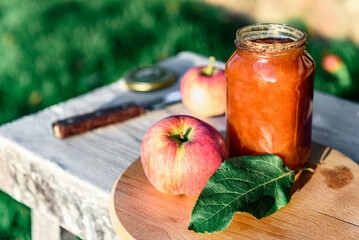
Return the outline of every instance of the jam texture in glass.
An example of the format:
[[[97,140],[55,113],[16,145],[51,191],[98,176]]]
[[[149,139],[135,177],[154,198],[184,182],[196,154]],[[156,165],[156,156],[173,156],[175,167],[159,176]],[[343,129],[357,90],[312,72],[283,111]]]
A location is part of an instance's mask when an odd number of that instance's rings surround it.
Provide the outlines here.
[[[315,62],[305,50],[306,44],[306,34],[301,30],[291,26],[279,24],[257,24],[244,27],[237,31],[235,42],[237,49],[227,62],[225,71],[227,83],[227,109],[226,113],[227,123],[227,139],[230,157],[245,155],[276,154],[282,158],[285,165],[294,170],[299,168],[305,164],[309,158],[311,149],[312,108]]]

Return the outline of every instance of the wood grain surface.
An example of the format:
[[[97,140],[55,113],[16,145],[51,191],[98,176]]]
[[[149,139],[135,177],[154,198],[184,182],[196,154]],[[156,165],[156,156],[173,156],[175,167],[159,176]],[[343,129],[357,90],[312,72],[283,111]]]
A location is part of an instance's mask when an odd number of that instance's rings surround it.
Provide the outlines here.
[[[248,214],[240,213],[235,214],[231,224],[226,230],[218,233],[204,235],[187,230],[190,220],[191,211],[196,201],[196,197],[184,196],[172,196],[163,194],[154,189],[145,176],[139,159],[132,164],[119,178],[113,188],[109,208],[110,218],[117,234],[124,239],[255,239],[359,239],[359,166],[350,159],[337,151],[313,142],[313,151],[310,164],[320,163],[316,169],[315,173],[305,172],[296,175],[296,180],[292,189],[293,194],[290,203],[271,216],[258,220]]]

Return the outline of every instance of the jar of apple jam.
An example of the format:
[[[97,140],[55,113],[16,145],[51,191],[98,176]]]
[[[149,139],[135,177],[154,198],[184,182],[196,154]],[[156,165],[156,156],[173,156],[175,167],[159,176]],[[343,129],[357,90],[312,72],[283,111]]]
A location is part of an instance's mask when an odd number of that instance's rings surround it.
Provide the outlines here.
[[[285,165],[294,170],[299,168],[305,164],[309,158],[311,150],[312,107],[315,63],[311,57],[305,50],[307,42],[306,35],[302,30],[288,25],[276,24],[256,24],[237,29],[235,42],[237,49],[227,62],[225,68],[227,84],[227,109],[226,113],[227,125],[227,140],[230,157],[245,155],[276,154],[282,158]]]

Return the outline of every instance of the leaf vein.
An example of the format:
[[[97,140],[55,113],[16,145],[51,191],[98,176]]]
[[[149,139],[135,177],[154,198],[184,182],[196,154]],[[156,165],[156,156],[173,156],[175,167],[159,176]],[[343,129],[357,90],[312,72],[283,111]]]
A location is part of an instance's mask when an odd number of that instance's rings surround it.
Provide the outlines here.
[[[279,176],[279,177],[273,179],[269,181],[259,185],[254,188],[250,189],[250,190],[239,195],[238,197],[231,201],[227,204],[223,205],[224,207],[220,209],[215,213],[201,222],[199,222],[200,225],[209,220],[215,216],[220,212],[224,210],[224,209],[228,207],[235,201],[240,199],[243,195],[246,196],[246,194],[255,190],[270,183],[278,180],[287,176],[291,174],[293,172],[288,172],[284,174]],[[212,194],[207,196],[215,195],[216,193]],[[231,193],[233,194],[233,192],[228,192]],[[237,194],[238,196],[238,193],[234,193]]]
[[[216,183],[229,180],[238,181],[246,182],[256,184],[253,182],[245,179],[231,178],[224,178],[226,179],[221,179],[216,181]]]
[[[264,161],[260,159],[252,159],[251,161],[263,162],[264,163],[274,167],[275,168],[279,170],[284,173],[285,171],[277,166],[278,165],[273,165],[272,163],[268,161]]]

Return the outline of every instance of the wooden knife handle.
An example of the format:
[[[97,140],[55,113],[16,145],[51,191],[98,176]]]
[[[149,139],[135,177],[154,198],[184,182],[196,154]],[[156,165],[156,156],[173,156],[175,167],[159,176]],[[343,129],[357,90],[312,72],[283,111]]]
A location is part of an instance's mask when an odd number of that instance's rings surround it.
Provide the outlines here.
[[[100,109],[93,112],[81,115],[75,116],[65,119],[57,121],[52,124],[53,131],[56,137],[61,138],[65,138],[71,136],[75,134],[83,133],[91,130],[97,128],[111,124],[121,122],[134,117],[144,114],[144,109],[134,103],[125,103],[117,106],[104,109]]]

